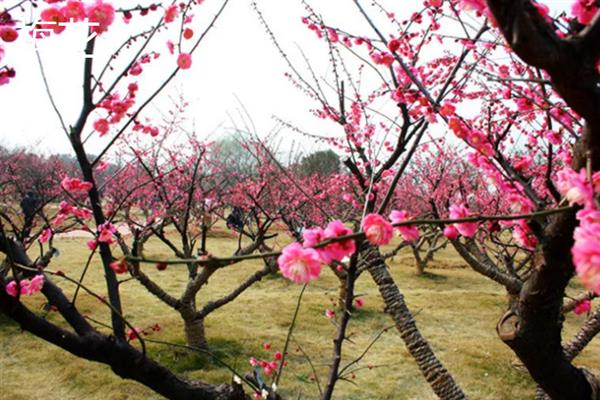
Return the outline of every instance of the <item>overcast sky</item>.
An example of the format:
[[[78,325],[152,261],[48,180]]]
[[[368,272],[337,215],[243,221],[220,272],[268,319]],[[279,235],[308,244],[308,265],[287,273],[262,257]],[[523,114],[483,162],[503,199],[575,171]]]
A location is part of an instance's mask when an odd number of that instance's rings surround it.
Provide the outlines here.
[[[182,94],[190,103],[188,115],[198,135],[205,138],[232,126],[229,114],[241,126],[238,99],[246,107],[258,131],[265,134],[275,126],[274,115],[314,133],[329,134],[328,130],[340,129],[331,124],[324,125],[308,113],[313,104],[283,76],[288,67],[271,42],[250,6],[250,0],[231,0],[220,20],[194,55],[192,69],[181,72],[155,105],[147,109],[143,116],[155,118],[168,107],[168,98]],[[21,31],[22,36],[16,43],[5,45],[6,55],[4,62],[15,67],[18,75],[11,84],[0,86],[0,108],[1,112],[0,145],[34,146],[38,150],[48,152],[70,152],[70,146],[51,107],[44,89],[32,40],[22,40],[26,35]],[[77,115],[81,97],[81,82],[83,59],[80,52],[85,43],[85,32],[83,26],[70,28],[59,36],[45,39],[38,45],[52,93],[67,123],[73,123]],[[297,65],[303,64],[298,47],[309,56],[317,73],[323,76],[328,76],[327,53],[323,43],[316,40],[300,21],[300,17],[305,14],[299,0],[258,0],[259,5],[285,51],[290,54]],[[320,0],[311,2],[331,24],[359,29],[365,25],[350,0]],[[143,93],[156,85],[175,63],[174,58],[166,52],[165,38],[157,41],[157,47],[163,54],[148,73],[141,74],[139,82]],[[221,3],[217,0],[206,0],[202,6],[196,8],[196,17],[192,26],[196,32],[200,32]],[[112,51],[118,37],[124,37],[125,31],[113,30],[98,39],[96,60],[103,61]],[[389,0],[390,4],[403,4],[407,7],[394,7],[397,14],[414,11],[412,6],[422,5],[422,0]],[[545,0],[554,9],[567,8],[571,1]],[[89,151],[98,151],[108,139],[102,138],[90,143]],[[300,138],[294,132],[285,132],[281,135],[287,143]],[[146,19],[134,18],[133,28],[150,22]],[[119,6],[138,1],[118,1]],[[311,143],[302,141],[309,148]],[[12,1],[0,1],[7,4]]]

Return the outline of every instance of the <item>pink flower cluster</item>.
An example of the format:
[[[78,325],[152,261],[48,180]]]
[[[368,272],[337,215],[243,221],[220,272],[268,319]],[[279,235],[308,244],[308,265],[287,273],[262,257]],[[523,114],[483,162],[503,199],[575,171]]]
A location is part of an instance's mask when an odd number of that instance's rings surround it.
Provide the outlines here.
[[[565,167],[557,173],[557,188],[562,195],[567,199],[570,205],[577,204],[588,207],[592,205],[593,201],[594,192],[600,192],[600,171],[593,174],[592,177],[592,185],[588,182],[586,169],[582,168],[578,173],[569,167]]]
[[[87,193],[93,186],[92,182],[82,181],[78,178],[72,178],[66,177],[61,181],[61,185],[68,193],[74,194]]]
[[[137,83],[133,82],[127,86],[127,96],[123,99],[116,93],[109,96],[101,102],[99,103],[98,107],[106,110],[110,113],[108,118],[98,118],[93,124],[94,130],[100,133],[100,136],[103,136],[109,132],[110,126],[111,124],[115,124],[121,121],[126,116],[128,111],[135,103],[136,94],[139,89]],[[141,72],[141,66],[140,68],[140,74]]]
[[[600,212],[591,208],[585,208],[577,213],[577,219],[581,222],[574,232],[574,238],[575,242],[572,251],[573,262],[577,273],[585,287],[600,295]]]
[[[463,222],[454,224],[455,227],[460,234],[467,237],[471,237],[474,236],[478,228],[477,222]],[[449,208],[449,215],[451,219],[458,219],[467,218],[471,216],[470,212],[464,204],[457,205],[451,205]]]
[[[76,207],[69,204],[65,201],[61,201],[59,205],[59,210],[56,216],[52,222],[52,226],[58,226],[71,214],[76,217],[85,220],[92,218],[92,213],[89,209]]]
[[[7,284],[5,289],[7,294],[15,298],[19,292],[22,295],[32,295],[39,292],[42,288],[44,284],[44,276],[40,274],[41,275],[37,275],[29,280],[21,280],[18,284],[14,280]]]
[[[312,247],[326,240],[341,237],[352,233],[351,229],[346,227],[341,221],[336,220],[329,223],[325,229],[319,227],[305,230],[303,234],[304,246],[296,242],[285,247],[278,259],[278,264],[283,276],[297,283],[305,283],[317,278],[320,274],[322,263],[328,264],[334,261],[339,261],[355,252],[356,248],[352,239],[338,241],[316,249]]]
[[[572,5],[571,10],[572,14],[576,17],[578,22],[584,25],[589,24],[598,11],[598,7],[595,0],[576,0]]]
[[[581,315],[586,313],[590,311],[591,309],[591,301],[588,299],[584,299],[586,300],[579,301],[576,305],[573,311],[576,315]]]
[[[413,242],[418,240],[420,235],[417,227],[413,225],[408,225],[404,226],[397,226],[396,229],[405,241],[409,242]],[[408,216],[408,212],[404,210],[401,211],[393,210],[390,215],[390,219],[392,224],[396,224],[401,223],[409,219]]]
[[[453,117],[448,120],[448,125],[457,137],[467,141],[467,143],[484,155],[489,156],[494,154],[493,148],[486,135],[485,135],[479,130],[470,128],[461,120],[457,117]]]
[[[127,262],[123,259],[119,260],[117,260],[110,263],[110,268],[117,274],[122,274],[128,272],[128,267]]]
[[[140,327],[135,327],[132,329],[128,329],[126,333],[127,337],[127,340],[130,341],[138,339],[143,335],[143,336],[147,336],[154,332],[158,332],[161,330],[161,326],[157,323],[148,328],[144,329]]]
[[[51,229],[49,228],[45,228],[47,229],[44,229],[38,239],[39,242],[43,244],[43,243],[47,243],[49,241],[53,234]]]
[[[43,10],[40,15],[41,23],[36,25],[36,29],[50,29],[56,34],[62,33],[70,22],[78,22],[86,20],[94,24],[90,26],[91,31],[100,34],[107,31],[109,27],[114,21],[115,13],[113,5],[107,2],[100,0],[96,0],[93,4],[85,5],[82,1],[76,0],[70,0],[62,7],[53,6]],[[34,33],[41,38],[46,35],[36,30]]]
[[[108,222],[106,222],[98,226],[98,234],[97,241],[100,242],[110,244],[114,243],[113,242],[113,237],[117,230],[112,223]]]
[[[351,234],[352,230],[344,225],[340,220],[335,220],[330,222],[324,230],[319,227],[305,230],[303,234],[304,246],[311,247],[316,245],[323,241]],[[315,249],[317,252],[322,263],[328,264],[334,261],[340,261],[345,257],[355,253],[355,245],[354,240],[345,240],[329,244],[329,245]]]
[[[282,275],[296,283],[306,283],[319,277],[321,270],[321,263],[319,255],[315,249],[309,248],[305,248],[299,243],[295,242],[283,248],[282,253],[278,258],[278,264]]]
[[[368,241],[373,245],[380,246],[389,243],[393,235],[393,227],[391,223],[387,221],[384,217],[378,214],[367,214],[362,221],[362,228]]]
[[[258,360],[254,357],[251,357],[249,360],[250,365],[254,367],[259,367],[263,369],[263,373],[267,376],[271,376],[277,369],[280,363],[283,359],[283,355],[280,351],[276,351],[273,355],[273,360],[269,361],[265,360]],[[262,347],[266,350],[270,350],[270,343],[265,343]],[[286,361],[283,366],[287,365]]]

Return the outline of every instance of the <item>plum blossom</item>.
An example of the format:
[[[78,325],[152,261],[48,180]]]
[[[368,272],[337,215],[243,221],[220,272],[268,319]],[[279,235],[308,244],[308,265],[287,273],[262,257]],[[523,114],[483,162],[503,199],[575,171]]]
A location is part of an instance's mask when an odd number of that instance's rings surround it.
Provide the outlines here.
[[[61,182],[61,186],[68,192],[72,194],[79,193],[85,193],[89,191],[93,186],[92,182],[82,181],[78,178],[73,178],[65,177]]]
[[[362,223],[362,227],[368,241],[372,244],[378,246],[389,243],[393,235],[393,226],[383,217],[381,215],[372,213],[365,216]]]
[[[109,222],[106,222],[98,226],[98,237],[97,241],[109,244],[112,244],[113,240],[113,236],[117,231],[113,224]]]
[[[45,228],[47,229],[44,229],[38,239],[39,242],[43,244],[43,243],[47,243],[52,236],[52,230],[49,228]]]
[[[91,27],[90,30],[95,33],[100,34],[107,31],[109,26],[113,23],[115,15],[115,9],[110,3],[106,3],[101,0],[97,0],[94,4],[88,6],[86,11],[87,17],[90,22],[99,24]]]
[[[556,182],[558,191],[567,199],[570,205],[576,204],[583,205],[590,205],[593,200],[593,188],[587,181],[586,171],[584,167],[578,173],[569,167],[565,167],[557,173],[557,180]],[[598,173],[596,173],[593,178],[594,182],[598,180]]]
[[[32,295],[40,292],[43,286],[44,282],[44,276],[40,274],[35,276],[29,280],[21,280],[18,284],[14,280],[7,284],[5,290],[9,296],[16,297],[19,291],[21,295]]]
[[[303,235],[304,245],[308,247],[314,246],[323,241],[351,234],[352,230],[344,225],[342,221],[335,220],[330,222],[324,230],[318,227],[304,230]],[[356,249],[354,240],[349,239],[347,240],[334,242],[326,246],[315,249],[319,255],[321,262],[328,264],[334,261],[340,261],[345,257],[354,253]]]
[[[365,302],[364,299],[359,297],[355,299],[354,306],[357,309],[359,309],[363,307]]]
[[[478,226],[476,222],[464,222],[452,224],[460,234],[466,237],[473,237],[478,229]],[[449,208],[449,217],[452,219],[461,219],[469,217],[470,213],[463,203],[459,205],[451,205]]]
[[[580,278],[584,286],[600,295],[600,211],[589,209],[582,209],[577,214],[577,219],[581,222],[574,232],[574,237],[575,243],[571,250],[576,272]]]
[[[591,307],[591,301],[588,299],[584,299],[586,300],[579,301],[576,305],[573,311],[576,315],[579,315],[584,314],[590,311]]]
[[[459,234],[458,230],[453,226],[455,225],[449,225],[445,227],[443,232],[444,236],[450,240],[455,240],[457,239]]]
[[[176,18],[178,16],[179,12],[178,8],[176,4],[172,4],[174,5],[169,6],[165,11],[164,19],[165,23],[169,23],[173,22]]]
[[[104,136],[109,130],[109,122],[104,118],[103,118],[96,120],[93,124],[94,130],[100,133],[100,136]]]
[[[326,308],[325,313],[326,318],[331,319],[335,318],[335,311],[334,311],[331,309],[327,309]]]
[[[576,0],[572,5],[571,10],[572,14],[577,18],[578,22],[584,25],[589,24],[597,12],[598,10],[595,0]]]
[[[180,53],[177,59],[177,64],[180,69],[185,70],[190,68],[192,63],[192,59],[190,54],[188,53]]]
[[[283,248],[282,253],[278,258],[278,264],[283,276],[291,280],[296,283],[306,283],[319,277],[321,270],[320,258],[318,252],[314,249],[301,247],[303,246],[296,242]]]
[[[515,226],[513,230],[513,236],[516,242],[521,246],[529,250],[533,250],[537,244],[537,240],[529,228],[525,220],[520,220]]]
[[[46,9],[41,12],[40,17],[41,21],[46,22],[41,24],[43,29],[51,29],[55,34],[59,34],[64,31],[66,27],[63,23],[67,21],[67,19],[61,10],[56,7],[51,7]]]
[[[126,334],[127,336],[127,340],[130,341],[137,339],[139,339],[144,332],[143,332],[142,328],[138,327],[135,327],[132,329],[127,330]]]
[[[413,242],[418,240],[420,235],[417,227],[413,225],[408,225],[406,226],[399,226],[394,228],[398,231],[405,241],[409,242]],[[393,210],[389,217],[392,223],[395,224],[403,222],[409,219],[408,216],[408,212],[404,210],[401,211]]]
[[[14,42],[18,37],[18,31],[12,27],[10,26],[9,26],[4,25],[0,26],[0,39],[7,43],[11,42]]]
[[[110,263],[110,267],[115,273],[119,274],[126,273],[128,270],[127,263],[123,260],[118,260]]]

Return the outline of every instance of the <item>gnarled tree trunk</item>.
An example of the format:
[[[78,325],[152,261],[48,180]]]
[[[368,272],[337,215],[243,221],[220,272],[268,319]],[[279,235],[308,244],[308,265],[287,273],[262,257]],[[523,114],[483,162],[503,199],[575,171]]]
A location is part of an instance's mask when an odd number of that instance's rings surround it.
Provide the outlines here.
[[[369,247],[363,252],[366,264],[366,268],[377,285],[385,304],[385,310],[392,318],[409,352],[416,362],[425,378],[435,393],[442,399],[465,399],[466,397],[451,375],[438,359],[427,341],[421,334],[416,325],[415,319],[408,308],[400,291],[389,272],[382,256],[377,248]]]

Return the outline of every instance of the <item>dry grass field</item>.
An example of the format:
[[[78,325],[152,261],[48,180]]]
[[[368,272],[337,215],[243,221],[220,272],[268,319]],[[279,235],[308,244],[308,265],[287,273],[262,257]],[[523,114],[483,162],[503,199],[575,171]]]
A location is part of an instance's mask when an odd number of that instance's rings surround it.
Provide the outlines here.
[[[390,264],[393,275],[402,290],[422,332],[471,399],[533,399],[535,386],[526,373],[514,365],[515,355],[496,337],[495,324],[505,308],[505,295],[499,286],[463,266],[461,259],[448,248],[437,255],[432,269],[425,276],[416,276],[411,255],[402,252]],[[75,399],[101,400],[110,399],[155,399],[160,397],[141,385],[115,376],[106,366],[79,359],[21,330],[11,321],[0,315],[0,398],[13,400],[30,399],[60,400]],[[206,329],[212,350],[221,358],[242,371],[249,372],[248,357],[269,358],[273,351],[282,349],[300,287],[278,277],[270,277],[252,287],[237,300],[208,316]],[[335,327],[322,315],[336,295],[337,280],[325,269],[322,278],[307,288],[301,308],[287,367],[280,383],[280,390],[290,399],[316,399],[318,393],[309,365],[298,349],[298,344],[309,355],[322,382],[326,377]],[[334,397],[338,399],[431,399],[435,397],[423,379],[395,330],[391,329],[372,347],[352,382],[339,382]],[[156,300],[134,281],[124,282],[122,293],[126,316],[134,325],[144,327],[159,323],[163,330],[152,335],[152,339],[183,344],[182,323],[176,314]],[[360,354],[376,333],[392,322],[382,311],[382,303],[368,275],[363,275],[358,282],[358,293],[362,294],[366,303],[351,322],[349,331],[353,342],[344,346],[344,360],[349,361]],[[185,375],[213,382],[231,381],[231,373],[206,356],[188,353],[173,347],[148,343],[148,350],[154,358]],[[260,261],[249,261],[218,272],[200,294],[199,302],[224,294],[253,271],[262,267]],[[61,253],[50,266],[75,277],[80,275],[87,252],[82,238],[62,238],[55,243]],[[152,277],[163,282],[168,291],[177,294],[186,281],[181,267],[172,266],[161,273],[148,264],[147,270]],[[109,321],[108,311],[101,303],[83,292],[76,303],[80,310],[100,321]],[[577,363],[600,370],[600,343],[596,340],[577,359]],[[210,239],[209,246],[212,254],[231,254],[236,242],[223,234]],[[96,258],[84,283],[102,293],[104,278]],[[584,319],[570,314],[566,322],[567,337],[571,336]],[[160,257],[169,254],[156,242],[145,255]],[[42,296],[25,299],[31,307],[42,312]],[[73,285],[60,282],[66,293],[73,293]],[[263,342],[272,342],[271,353],[262,349]],[[58,320],[51,312],[47,318]]]

